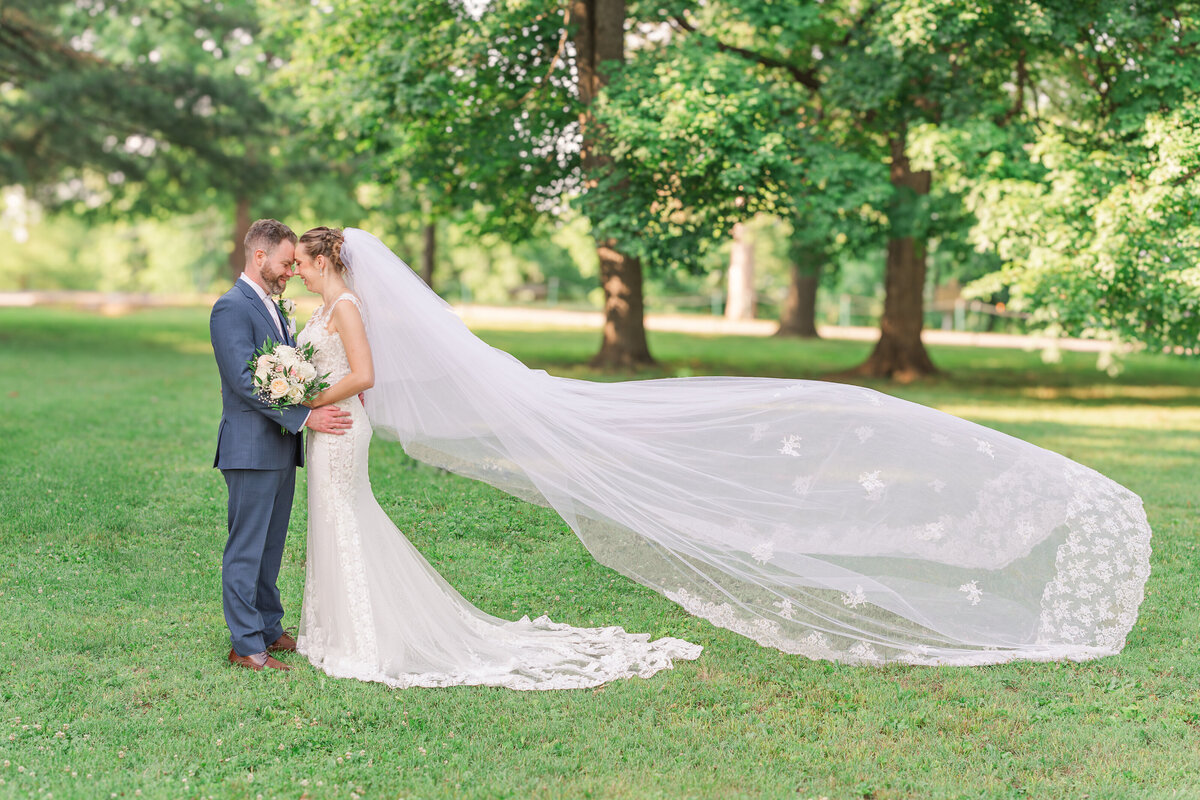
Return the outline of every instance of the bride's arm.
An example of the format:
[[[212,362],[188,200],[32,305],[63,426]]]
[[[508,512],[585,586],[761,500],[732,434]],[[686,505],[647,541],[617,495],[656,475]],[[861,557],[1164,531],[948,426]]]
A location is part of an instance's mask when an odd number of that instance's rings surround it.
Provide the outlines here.
[[[313,408],[334,403],[346,398],[357,395],[373,386],[374,374],[371,352],[362,318],[356,306],[351,302],[340,302],[333,307],[332,316],[335,330],[341,338],[349,363],[350,373],[330,387],[320,393],[309,402]]]

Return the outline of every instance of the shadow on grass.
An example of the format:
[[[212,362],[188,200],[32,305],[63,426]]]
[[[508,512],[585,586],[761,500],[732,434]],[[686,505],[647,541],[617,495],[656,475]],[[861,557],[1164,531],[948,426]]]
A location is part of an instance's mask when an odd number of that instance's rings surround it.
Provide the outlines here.
[[[1128,358],[1116,378],[1096,368],[1095,354],[1064,352],[1059,363],[1044,364],[1040,352],[959,347],[931,347],[931,354],[942,373],[904,388],[880,379],[848,381],[908,397],[925,394],[966,393],[994,396],[998,400],[1068,400],[1074,403],[1103,405],[1118,400],[1131,404],[1178,406],[1200,405],[1200,373],[1193,360],[1140,354]],[[593,333],[576,331],[541,332],[480,330],[477,334],[494,346],[512,353],[531,367],[566,377],[608,381],[715,375],[825,380],[865,360],[872,347],[871,343],[824,340],[792,340],[657,333],[651,335],[651,350],[659,362],[657,367],[637,372],[602,372],[586,366],[596,347]]]
[[[566,377],[606,381],[637,380],[704,375],[753,376],[821,380],[855,366],[866,358],[873,345],[869,342],[788,339],[736,336],[707,336],[662,332],[650,333],[650,344],[659,366],[635,373],[599,371],[586,365],[600,345],[597,332],[585,330],[527,331],[483,329],[475,332],[489,344],[511,353],[529,366]],[[885,381],[867,380],[854,382],[907,396],[949,390],[1042,400],[1064,399],[1083,404],[1106,404],[1118,399],[1130,403],[1173,406],[1200,405],[1200,374],[1194,359],[1142,354],[1127,357],[1122,373],[1114,378],[1097,369],[1095,354],[1063,352],[1058,363],[1044,364],[1040,352],[966,347],[930,347],[931,356],[943,373],[903,388]],[[0,309],[0,346],[30,354],[51,352],[112,353],[135,347],[141,351],[209,355],[207,308],[151,309],[114,317],[65,309],[38,308],[34,309]]]

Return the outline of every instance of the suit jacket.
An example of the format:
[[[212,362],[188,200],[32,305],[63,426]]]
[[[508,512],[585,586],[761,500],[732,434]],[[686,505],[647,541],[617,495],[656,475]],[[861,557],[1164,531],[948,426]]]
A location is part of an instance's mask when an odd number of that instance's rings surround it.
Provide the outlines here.
[[[282,340],[268,311],[252,288],[239,279],[230,290],[217,301],[210,316],[210,336],[221,380],[222,408],[214,466],[221,469],[281,469],[303,465],[303,451],[300,430],[310,411],[303,405],[274,410],[257,397],[253,388],[252,373],[248,363],[257,348],[268,340],[291,345],[295,345],[285,325]]]

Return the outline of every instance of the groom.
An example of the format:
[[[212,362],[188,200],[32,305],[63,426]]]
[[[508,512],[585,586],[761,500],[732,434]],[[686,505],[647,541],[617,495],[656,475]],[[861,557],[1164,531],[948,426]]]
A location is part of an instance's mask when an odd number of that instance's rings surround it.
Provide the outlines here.
[[[223,608],[231,639],[230,663],[258,671],[266,667],[283,670],[290,669],[269,653],[295,650],[295,640],[282,628],[283,609],[276,584],[293,500],[296,467],[303,466],[302,429],[342,435],[350,425],[348,412],[329,406],[311,410],[301,405],[272,410],[255,395],[249,364],[255,350],[268,340],[294,346],[294,329],[273,296],[281,294],[293,273],[296,233],[273,218],[255,221],[244,238],[245,268],[232,288],[214,304],[210,319],[210,336],[221,379],[222,409],[214,467],[220,468],[228,487],[228,536],[222,563]]]

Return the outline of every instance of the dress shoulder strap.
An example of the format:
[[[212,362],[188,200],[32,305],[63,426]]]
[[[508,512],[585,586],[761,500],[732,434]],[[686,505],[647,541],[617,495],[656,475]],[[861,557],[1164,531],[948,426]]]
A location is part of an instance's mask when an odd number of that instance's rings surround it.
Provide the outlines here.
[[[349,300],[358,310],[360,315],[364,315],[364,311],[361,300],[356,296],[348,291],[340,295],[328,307],[327,312],[331,315],[335,306],[343,300]]]

